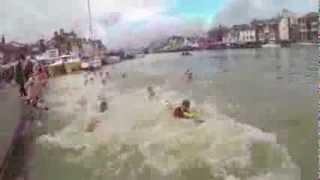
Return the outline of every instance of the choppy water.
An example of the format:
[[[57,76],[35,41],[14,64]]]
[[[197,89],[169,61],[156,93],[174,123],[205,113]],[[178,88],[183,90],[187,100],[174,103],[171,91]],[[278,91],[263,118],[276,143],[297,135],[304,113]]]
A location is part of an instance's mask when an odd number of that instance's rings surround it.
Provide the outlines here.
[[[197,52],[191,57],[182,57],[178,54],[167,54],[149,55],[143,59],[127,62],[103,69],[111,72],[112,79],[103,87],[99,75],[85,87],[83,74],[65,76],[51,81],[49,90],[45,96],[51,110],[48,115],[49,134],[40,136],[37,141],[38,146],[32,168],[32,178],[38,180],[55,179],[78,180],[118,179],[123,180],[150,180],[181,180],[207,179],[226,180],[275,180],[316,179],[316,136],[314,83],[317,75],[316,48],[307,48],[211,51]],[[165,101],[177,103],[188,97],[194,108],[202,112],[202,117],[206,122],[198,126],[190,121],[175,121],[168,110]],[[104,113],[98,113],[98,102],[102,95],[108,100],[109,110]],[[194,73],[194,81],[190,83],[184,81],[182,75],[187,68],[191,68]],[[96,130],[90,133],[84,131],[90,120],[100,120]],[[147,85],[153,85],[158,96],[152,100],[147,99]],[[125,71],[128,75],[128,79],[122,79],[120,74]],[[82,107],[79,102],[82,98],[88,103]]]

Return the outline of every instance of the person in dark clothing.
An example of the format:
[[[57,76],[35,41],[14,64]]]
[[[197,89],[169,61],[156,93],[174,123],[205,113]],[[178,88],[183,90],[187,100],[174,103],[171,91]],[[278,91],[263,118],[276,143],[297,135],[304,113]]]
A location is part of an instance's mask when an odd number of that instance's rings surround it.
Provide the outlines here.
[[[19,85],[19,89],[20,95],[21,97],[26,96],[27,96],[27,94],[24,86],[25,84],[25,79],[23,71],[23,69],[21,61],[19,61],[16,67],[16,73],[15,73],[16,75],[15,79],[18,85]]]
[[[33,66],[32,62],[28,61],[27,60],[26,65],[24,69],[24,74],[26,79],[27,79],[32,75],[33,71]]]

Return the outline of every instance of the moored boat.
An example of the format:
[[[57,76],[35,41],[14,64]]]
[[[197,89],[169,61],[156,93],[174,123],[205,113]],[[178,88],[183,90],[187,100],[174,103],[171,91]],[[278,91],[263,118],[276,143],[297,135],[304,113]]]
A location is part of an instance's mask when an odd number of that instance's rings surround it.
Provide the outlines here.
[[[97,69],[102,67],[102,62],[100,58],[99,57],[95,57],[92,61],[89,62],[90,68]]]
[[[72,73],[72,72],[81,70],[81,62],[79,58],[76,58],[70,55],[66,55],[62,57],[63,59],[65,69],[66,73]]]
[[[273,42],[269,43],[262,45],[262,48],[280,48],[281,46],[280,45]]]
[[[192,55],[189,51],[185,51],[184,53],[183,51],[181,55],[184,56],[191,56]]]

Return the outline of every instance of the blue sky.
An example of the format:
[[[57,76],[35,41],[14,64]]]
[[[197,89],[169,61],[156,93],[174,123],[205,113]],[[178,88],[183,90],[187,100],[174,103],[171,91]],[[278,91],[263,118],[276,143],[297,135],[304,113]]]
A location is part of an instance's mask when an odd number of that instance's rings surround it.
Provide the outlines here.
[[[171,13],[181,15],[187,17],[198,17],[207,19],[208,18],[212,18],[218,11],[222,6],[225,0],[176,0],[176,1],[173,8]]]

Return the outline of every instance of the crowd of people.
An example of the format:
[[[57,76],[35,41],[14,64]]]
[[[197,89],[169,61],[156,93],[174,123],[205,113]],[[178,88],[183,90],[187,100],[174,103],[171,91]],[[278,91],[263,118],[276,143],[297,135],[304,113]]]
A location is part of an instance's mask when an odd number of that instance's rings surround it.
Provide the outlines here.
[[[48,107],[44,106],[40,99],[41,93],[42,93],[42,89],[47,86],[48,78],[48,74],[44,67],[40,65],[35,65],[26,60],[25,56],[21,55],[15,68],[15,80],[19,87],[19,93],[21,98],[28,104],[33,106],[34,107],[43,109],[48,110]]]

